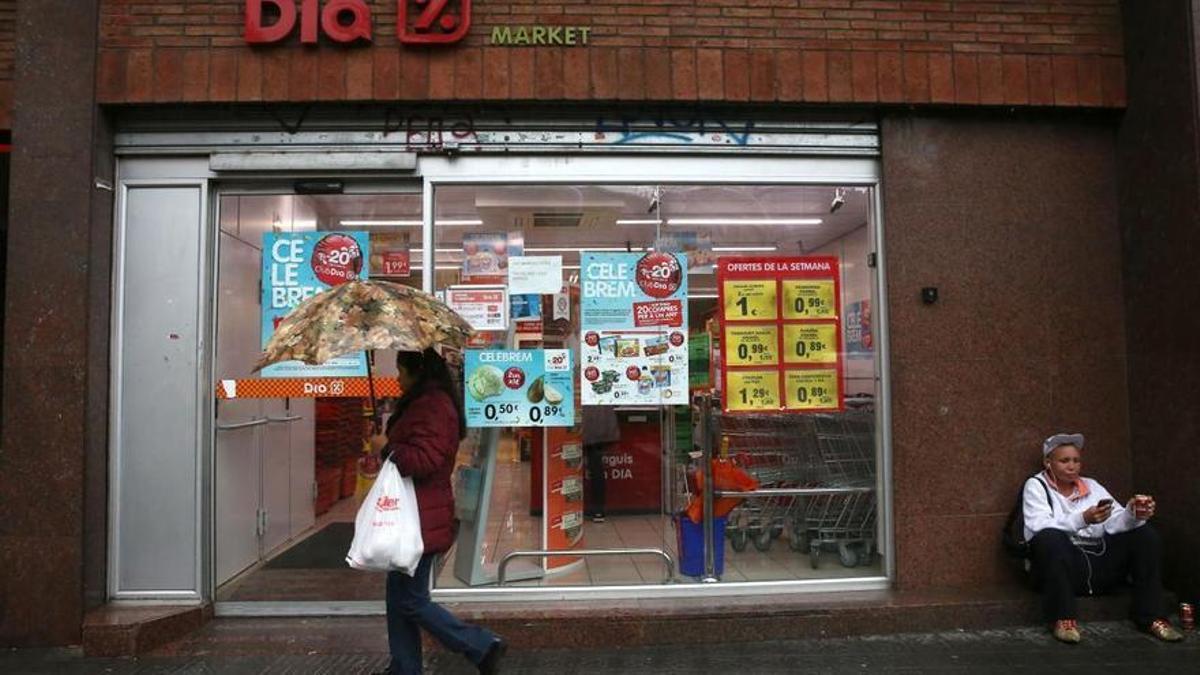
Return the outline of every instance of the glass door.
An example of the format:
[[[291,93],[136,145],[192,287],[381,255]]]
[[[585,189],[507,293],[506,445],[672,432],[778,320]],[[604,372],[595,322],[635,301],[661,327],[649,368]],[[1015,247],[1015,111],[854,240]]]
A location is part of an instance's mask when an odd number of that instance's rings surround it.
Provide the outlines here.
[[[663,582],[667,569],[658,551],[667,551],[669,504],[664,502],[664,409],[656,395],[613,399],[616,390],[655,392],[652,372],[638,365],[647,360],[634,337],[627,341],[621,384],[613,385],[618,338],[593,333],[584,326],[589,262],[611,271],[626,255],[636,261],[655,245],[658,224],[644,213],[654,190],[626,186],[496,185],[439,186],[435,192],[436,290],[480,328],[466,356],[468,420],[476,427],[461,454],[459,498],[466,534],[437,580],[440,588],[468,587],[493,583],[506,556],[543,550],[562,551],[562,555],[517,557],[506,563],[505,584],[549,586],[631,585]],[[551,360],[564,353],[571,369],[558,378]],[[615,226],[616,220],[631,211],[643,214],[642,222]],[[577,550],[627,553],[608,555],[570,555]],[[600,363],[594,356],[603,348],[613,356]],[[677,387],[677,400],[686,401],[686,387]],[[592,405],[590,399],[608,397],[607,405]],[[509,403],[514,392],[525,400]],[[643,332],[655,336],[662,332],[656,328]]]
[[[422,198],[420,192],[311,195],[223,191],[218,198],[219,225],[215,363],[214,522],[217,598],[218,602],[382,600],[384,575],[349,570],[344,560],[353,535],[353,519],[377,466],[364,459],[364,411],[368,403],[364,354],[349,355],[318,367],[292,362],[252,371],[262,347],[280,320],[301,300],[351,278],[381,278],[421,288]],[[394,356],[379,353],[375,372],[383,397],[395,390]]]

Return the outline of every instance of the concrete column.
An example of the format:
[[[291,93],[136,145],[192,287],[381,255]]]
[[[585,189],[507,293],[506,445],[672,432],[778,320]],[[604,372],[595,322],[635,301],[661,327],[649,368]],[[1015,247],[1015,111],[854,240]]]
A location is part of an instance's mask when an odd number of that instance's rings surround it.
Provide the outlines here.
[[[94,103],[99,0],[42,0],[18,3],[11,192],[8,249],[0,481],[0,644],[24,646],[78,644],[86,606],[103,601],[105,520],[108,285],[112,193],[95,188],[97,176],[111,179],[111,153],[104,149],[106,133]]]
[[[1167,586],[1194,601],[1200,596],[1200,409],[1200,287],[1197,281],[1197,257],[1200,253],[1200,148],[1197,96],[1198,53],[1196,41],[1200,2],[1143,2],[1123,1],[1127,63],[1128,108],[1119,134],[1120,196],[1128,351],[1131,431],[1136,491],[1155,494],[1160,509],[1155,522],[1165,539]]]

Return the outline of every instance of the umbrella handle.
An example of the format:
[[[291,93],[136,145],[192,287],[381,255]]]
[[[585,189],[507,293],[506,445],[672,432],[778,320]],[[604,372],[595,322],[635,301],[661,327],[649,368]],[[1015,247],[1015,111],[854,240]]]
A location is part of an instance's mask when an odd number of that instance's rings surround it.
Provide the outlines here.
[[[370,401],[372,421],[372,428],[375,433],[379,433],[381,430],[380,418],[377,401],[373,375],[373,352],[369,350],[364,350],[366,361]]]

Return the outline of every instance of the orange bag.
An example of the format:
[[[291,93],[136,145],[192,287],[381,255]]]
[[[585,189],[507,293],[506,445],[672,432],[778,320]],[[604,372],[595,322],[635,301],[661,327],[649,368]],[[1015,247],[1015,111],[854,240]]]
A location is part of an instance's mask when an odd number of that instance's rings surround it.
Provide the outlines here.
[[[729,459],[713,458],[712,463],[712,471],[715,489],[722,491],[752,491],[759,487],[758,481]],[[714,518],[722,518],[726,516],[743,501],[743,498],[729,497],[714,498],[713,507]],[[701,523],[703,516],[703,502],[701,495],[693,494],[685,511],[688,518],[695,523]],[[693,470],[692,477],[699,494],[703,490],[704,479],[703,472]]]

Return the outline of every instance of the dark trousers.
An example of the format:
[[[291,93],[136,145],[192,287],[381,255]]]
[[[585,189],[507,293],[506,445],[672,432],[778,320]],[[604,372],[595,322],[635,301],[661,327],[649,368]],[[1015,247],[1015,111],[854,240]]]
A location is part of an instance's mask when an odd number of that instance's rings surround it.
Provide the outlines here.
[[[1077,595],[1103,594],[1132,576],[1134,596],[1131,618],[1143,629],[1155,620],[1165,616],[1161,578],[1161,543],[1157,532],[1148,524],[1133,530],[1115,535],[1106,535],[1099,554],[1090,554],[1073,544],[1065,531],[1048,528],[1037,533],[1031,541],[1034,582],[1042,594],[1043,614],[1047,622],[1077,618]]]
[[[584,444],[588,477],[588,502],[591,514],[598,514],[603,515],[605,511],[605,470],[603,462],[603,457],[607,444],[603,443]]]
[[[426,554],[422,558],[414,575],[410,576],[397,571],[388,572],[386,590],[387,625],[391,660],[390,671],[398,675],[419,675],[422,671],[422,651],[420,629],[424,628],[450,651],[464,654],[472,663],[479,664],[497,636],[485,629],[462,621],[430,599],[429,585],[432,563],[437,554]]]

